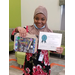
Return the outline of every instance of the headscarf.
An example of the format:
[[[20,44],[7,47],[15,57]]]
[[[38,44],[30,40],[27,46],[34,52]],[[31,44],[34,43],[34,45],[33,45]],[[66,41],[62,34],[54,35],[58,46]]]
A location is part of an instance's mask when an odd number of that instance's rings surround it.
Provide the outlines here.
[[[52,31],[48,28],[47,23],[46,23],[44,28],[42,29],[36,29],[34,25],[28,26],[29,33],[32,34],[39,35],[39,33],[40,31],[45,32],[50,32]],[[44,16],[45,14],[46,20],[47,18],[47,11],[45,7],[41,6],[40,6],[36,8],[34,13],[34,17],[36,14],[42,13]]]

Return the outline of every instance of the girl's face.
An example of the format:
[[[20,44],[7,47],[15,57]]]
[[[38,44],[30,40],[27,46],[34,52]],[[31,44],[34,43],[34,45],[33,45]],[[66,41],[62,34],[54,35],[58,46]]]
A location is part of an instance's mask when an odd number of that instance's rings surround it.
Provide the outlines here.
[[[34,22],[38,28],[39,28],[43,27],[46,23],[47,19],[46,18],[43,14],[37,14],[36,16],[35,14],[34,21]]]

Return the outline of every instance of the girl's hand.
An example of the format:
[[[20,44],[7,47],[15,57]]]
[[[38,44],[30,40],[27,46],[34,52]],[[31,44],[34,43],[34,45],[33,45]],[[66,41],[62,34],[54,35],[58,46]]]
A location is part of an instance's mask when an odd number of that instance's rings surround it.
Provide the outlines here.
[[[25,28],[21,27],[16,28],[18,29],[20,36],[20,37],[25,38],[26,34],[27,33]]]
[[[62,54],[63,52],[63,47],[57,47],[56,50],[57,53]]]

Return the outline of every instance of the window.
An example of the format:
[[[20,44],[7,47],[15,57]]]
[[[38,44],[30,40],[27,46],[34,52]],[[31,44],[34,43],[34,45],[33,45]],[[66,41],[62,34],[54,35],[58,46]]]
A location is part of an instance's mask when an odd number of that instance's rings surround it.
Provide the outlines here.
[[[61,29],[60,27],[61,30],[65,30],[65,5],[61,5],[61,27],[60,25]]]

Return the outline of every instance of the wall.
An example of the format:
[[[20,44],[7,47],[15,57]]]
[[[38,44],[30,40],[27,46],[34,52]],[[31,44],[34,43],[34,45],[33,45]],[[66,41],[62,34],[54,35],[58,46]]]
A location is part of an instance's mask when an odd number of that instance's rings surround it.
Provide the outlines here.
[[[21,0],[9,0],[9,28],[15,28],[19,26],[21,26]]]
[[[48,11],[48,19],[47,24],[48,22],[48,27],[53,30],[60,30],[60,26],[61,16],[61,7],[59,5],[59,0],[21,0],[21,24],[23,28],[25,25],[32,25],[33,23],[33,17],[34,11],[36,8],[37,7],[40,5],[42,5],[46,7]]]

